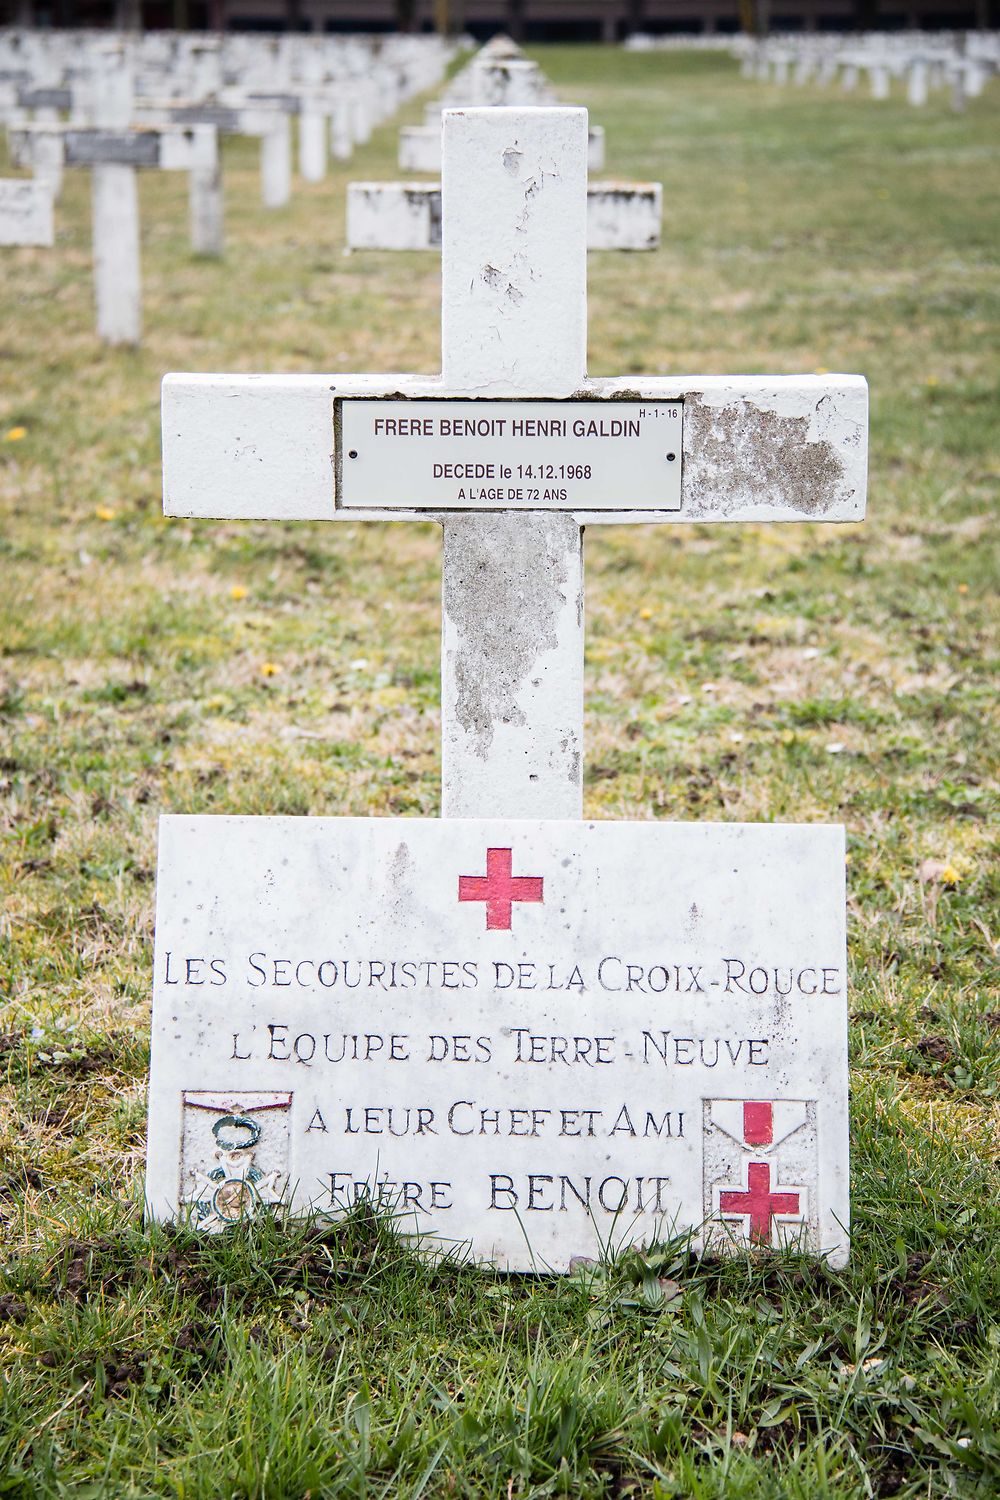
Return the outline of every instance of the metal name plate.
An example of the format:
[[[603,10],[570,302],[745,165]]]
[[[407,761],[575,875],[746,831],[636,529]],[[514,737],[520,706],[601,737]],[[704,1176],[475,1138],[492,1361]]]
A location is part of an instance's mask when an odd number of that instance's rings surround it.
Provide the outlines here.
[[[210,125],[226,132],[237,132],[240,120],[239,111],[229,107],[212,105],[187,105],[170,108],[170,117],[173,123],[185,125]]]
[[[253,104],[272,108],[280,113],[297,114],[301,113],[301,100],[299,96],[293,94],[256,92],[247,95],[248,100]]]
[[[132,132],[93,129],[67,132],[65,136],[65,161],[67,166],[89,166],[105,163],[157,168],[160,160],[160,136],[158,132]]]
[[[337,504],[343,508],[462,509],[554,509],[578,511],[677,511],[681,508],[682,401],[489,401],[457,399],[408,400],[344,398],[335,402],[338,427]]]
[[[18,91],[18,103],[21,108],[35,109],[46,108],[67,110],[72,107],[72,90],[61,88],[26,88]]]

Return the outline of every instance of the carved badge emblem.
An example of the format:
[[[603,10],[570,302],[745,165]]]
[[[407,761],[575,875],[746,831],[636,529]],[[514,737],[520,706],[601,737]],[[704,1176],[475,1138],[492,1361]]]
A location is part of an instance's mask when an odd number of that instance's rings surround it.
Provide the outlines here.
[[[263,1212],[273,1211],[285,1198],[288,1180],[290,1093],[274,1094],[229,1092],[224,1094],[188,1091],[183,1095],[184,1119],[181,1164],[181,1203],[189,1212],[192,1226],[206,1233],[216,1233]]]
[[[816,1101],[704,1100],[703,1107],[705,1246],[717,1251],[756,1247],[814,1249],[818,1245]]]

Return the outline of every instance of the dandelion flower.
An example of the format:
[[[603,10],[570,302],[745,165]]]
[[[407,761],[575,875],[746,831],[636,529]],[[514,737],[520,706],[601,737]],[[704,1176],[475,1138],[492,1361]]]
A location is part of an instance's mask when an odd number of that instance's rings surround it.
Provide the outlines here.
[[[949,859],[944,861],[931,858],[923,861],[918,870],[918,877],[922,884],[933,883],[949,886],[957,885],[962,880],[962,874]]]
[[[107,506],[103,505],[96,507],[94,514],[99,520],[107,522],[113,520],[115,516],[115,511]]]
[[[266,677],[271,677],[280,673],[282,669],[279,664],[271,662],[263,662],[260,667],[261,674]]]
[[[27,434],[27,429],[22,426],[16,426],[7,430],[4,434],[3,442],[17,442],[23,440]]]
[[[238,584],[234,584],[229,591],[230,598],[234,601],[240,601],[247,597],[248,592],[247,588]]]

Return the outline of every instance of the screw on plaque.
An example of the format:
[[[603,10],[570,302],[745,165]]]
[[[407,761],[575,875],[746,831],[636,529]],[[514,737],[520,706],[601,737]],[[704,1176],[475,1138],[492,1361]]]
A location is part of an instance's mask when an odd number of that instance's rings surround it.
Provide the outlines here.
[[[672,462],[676,460],[676,454],[673,452],[671,452],[666,454],[667,461]]]
[[[356,459],[358,456],[357,450],[351,449],[348,453],[348,457],[351,459]]]

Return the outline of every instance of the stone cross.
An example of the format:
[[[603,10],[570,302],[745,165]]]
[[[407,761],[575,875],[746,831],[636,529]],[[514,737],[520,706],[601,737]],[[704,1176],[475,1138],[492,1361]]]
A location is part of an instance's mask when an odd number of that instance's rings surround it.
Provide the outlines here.
[[[90,167],[92,174],[93,252],[98,336],[112,345],[139,343],[141,328],[141,284],[138,192],[135,173],[138,168],[197,171],[210,176],[218,170],[217,135],[213,126],[199,125],[178,129],[134,129],[131,124],[133,103],[131,74],[123,67],[104,74],[97,92],[97,129],[67,130],[64,140],[65,164]]]
[[[455,109],[443,115],[442,375],[167,375],[163,387],[164,507],[170,516],[262,519],[437,519],[444,533],[442,666],[443,812],[445,817],[578,819],[583,809],[583,527],[589,523],[788,521],[858,521],[865,512],[868,386],[860,376],[831,375],[589,378],[586,373],[587,113],[583,108]],[[580,433],[572,440],[523,437],[546,432]]]

